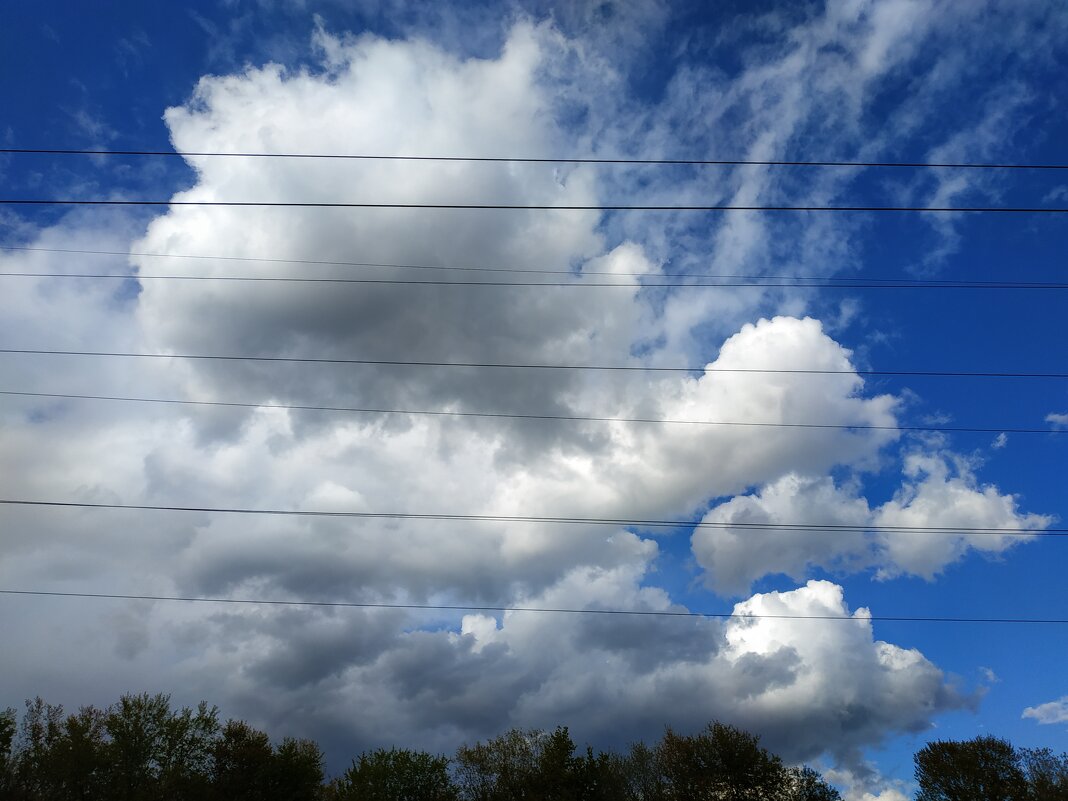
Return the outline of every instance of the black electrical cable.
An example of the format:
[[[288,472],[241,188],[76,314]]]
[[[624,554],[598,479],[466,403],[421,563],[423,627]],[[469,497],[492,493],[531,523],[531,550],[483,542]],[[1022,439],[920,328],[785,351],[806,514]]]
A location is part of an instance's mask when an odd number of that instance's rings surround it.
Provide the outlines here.
[[[269,409],[366,414],[488,418],[507,419],[623,423],[632,424],[689,425],[731,427],[758,427],[849,430],[878,430],[920,432],[1006,434],[1068,434],[1068,429],[1038,428],[885,425],[726,421],[649,418],[626,418],[620,417],[426,410],[244,402],[193,400],[66,393],[53,393],[0,390],[0,396],[125,402],[149,404],[164,404],[232,408]]]
[[[790,368],[732,368],[709,366],[676,367],[672,366],[567,364],[475,362],[453,362],[364,359],[201,354],[181,354],[99,351],[0,348],[0,354],[125,358],[171,359],[355,365],[413,367],[503,369],[568,370],[687,373],[838,375],[897,377],[1062,379],[1068,379],[1068,373],[1058,372],[948,371],[924,370],[876,370],[854,369],[845,370]]]
[[[1013,618],[988,618],[945,616],[819,615],[690,611],[686,610],[640,610],[552,607],[440,604],[290,600],[100,593],[33,590],[0,589],[0,594],[14,596],[73,598],[82,599],[131,600],[244,605],[372,609],[415,610],[505,613],[540,613],[586,615],[663,617],[670,618],[807,620],[821,621],[892,622],[968,623],[985,624],[1068,624],[1068,619],[1019,617]]]
[[[990,207],[928,206],[860,206],[739,205],[733,204],[698,205],[593,204],[589,205],[557,204],[426,203],[263,201],[88,199],[42,199],[2,198],[0,205],[27,206],[188,207],[386,209],[489,210],[589,211],[725,212],[741,211],[760,212],[873,212],[1063,214],[1068,213],[1068,207],[1017,207],[995,206]]]
[[[39,148],[0,148],[0,154],[162,157],[219,157],[401,161],[568,164],[668,165],[709,166],[787,166],[810,167],[883,168],[936,168],[1022,170],[1057,170],[1068,169],[1068,164],[1032,163],[870,161],[718,159],[672,159],[605,157],[511,157],[359,154],[238,152],[214,151],[125,150]]]
[[[557,516],[342,511],[215,507],[49,501],[20,499],[0,499],[2,505],[37,507],[179,512],[250,515],[376,519],[526,523],[541,524],[596,525],[642,528],[684,528],[747,529],[785,531],[882,532],[904,532],[938,534],[987,534],[1003,536],[1063,536],[1068,533],[1068,528],[1046,528],[1035,530],[1004,527],[974,527],[799,523],[763,523],[610,518],[596,518]]]
[[[1008,289],[1053,290],[1068,289],[1068,284],[970,283],[966,282],[918,284],[898,283],[881,284],[803,283],[772,283],[755,281],[733,282],[655,282],[643,284],[581,280],[579,275],[572,281],[463,281],[336,277],[257,276],[156,274],[0,272],[0,278],[94,279],[150,281],[199,281],[269,283],[431,286],[438,287],[510,287],[601,288],[611,287],[628,289],[653,288],[802,288],[866,290],[875,289]]]
[[[1068,284],[1049,281],[1033,282],[945,280],[939,279],[844,277],[829,277],[794,275],[765,275],[600,271],[583,269],[583,271],[495,267],[430,265],[424,264],[257,257],[99,250],[0,245],[0,250],[147,258],[159,258],[246,262],[272,264],[285,264],[426,270],[439,271],[545,275],[628,277],[658,279],[696,279],[753,282],[752,286],[792,286],[792,284],[766,284],[757,282],[823,282],[817,285],[801,283],[797,286],[824,286],[865,287],[875,284],[890,284],[908,286],[947,288],[982,288],[1011,289],[1022,288],[1055,289],[1068,288]]]

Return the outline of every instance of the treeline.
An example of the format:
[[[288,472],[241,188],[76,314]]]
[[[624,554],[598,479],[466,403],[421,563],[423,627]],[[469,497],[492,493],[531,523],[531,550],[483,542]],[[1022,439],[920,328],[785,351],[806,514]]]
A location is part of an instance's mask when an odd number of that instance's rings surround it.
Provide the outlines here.
[[[1056,754],[1048,748],[1016,749],[1007,740],[985,736],[966,741],[938,741],[930,743],[914,755],[915,775],[919,788],[916,801],[1068,801],[1068,753]]]
[[[268,735],[239,720],[220,723],[216,708],[172,709],[168,695],[126,695],[105,710],[86,706],[73,715],[40,699],[28,702],[20,722],[14,709],[0,714],[0,800],[5,801],[288,801],[672,801],[684,799],[752,799],[762,801],[834,801],[840,795],[810,768],[786,768],[778,757],[761,748],[755,736],[716,722],[692,737],[668,730],[656,745],[634,744],[625,754],[579,751],[565,727],[552,732],[513,730],[488,741],[460,747],[452,758],[405,749],[377,750],[361,753],[341,776],[325,781],[322,752],[314,741],[288,738],[273,745]]]
[[[560,801],[837,801],[841,795],[810,767],[790,768],[760,745],[756,736],[717,722],[694,735],[680,735],[669,729],[655,745],[633,744],[625,753],[579,752],[565,727],[552,732],[513,730],[485,742],[461,746],[452,758],[406,749],[375,750],[360,754],[343,774],[328,781],[324,775],[322,751],[312,740],[287,738],[274,745],[267,734],[237,720],[221,723],[214,707],[172,709],[168,695],[127,695],[106,709],[84,707],[74,714],[38,699],[27,703],[21,721],[13,708],[0,713],[0,801],[217,801]],[[920,801],[1068,801],[1068,755],[1057,756],[1045,749],[1015,749],[1002,739],[980,738],[968,742],[932,742],[915,756]]]

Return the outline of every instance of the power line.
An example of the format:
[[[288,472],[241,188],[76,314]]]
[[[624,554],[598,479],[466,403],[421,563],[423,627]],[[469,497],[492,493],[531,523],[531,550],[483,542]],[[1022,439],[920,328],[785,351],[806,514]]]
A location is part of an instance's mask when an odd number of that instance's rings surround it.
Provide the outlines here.
[[[1046,618],[987,618],[944,616],[881,616],[819,615],[662,610],[607,609],[587,608],[441,604],[291,600],[101,593],[0,589],[0,594],[16,596],[58,597],[62,598],[180,602],[241,605],[444,611],[507,613],[534,613],[682,618],[812,620],[868,622],[911,622],[1001,624],[1068,624],[1068,619]]]
[[[454,203],[408,203],[257,201],[130,200],[125,199],[0,199],[0,205],[31,206],[183,207],[307,208],[482,210],[605,211],[716,212],[748,211],[775,212],[906,212],[929,213],[1005,213],[1068,214],[1068,207],[1043,207],[873,206],[824,206],[748,205],[723,204],[715,205],[631,205],[623,204],[589,205]]]
[[[734,281],[814,281],[862,287],[872,284],[895,284],[954,288],[958,286],[970,287],[1059,289],[1068,288],[1068,284],[1052,282],[966,281],[955,280],[848,277],[828,277],[793,275],[761,275],[692,273],[626,272],[583,270],[579,273],[569,270],[533,269],[498,267],[429,265],[425,264],[327,260],[295,258],[278,258],[99,250],[0,245],[0,250],[110,256],[208,260],[262,263],[405,269],[444,271],[581,276],[605,276],[616,277],[698,279]],[[803,286],[821,286],[825,285],[799,284]]]
[[[477,157],[467,156],[295,153],[146,150],[64,149],[52,148],[0,148],[0,154],[136,156],[141,157],[222,157],[391,161],[464,162],[558,164],[673,165],[704,166],[772,166],[878,168],[943,168],[1019,170],[1057,170],[1068,169],[1068,164],[1029,163],[951,162],[917,162],[764,160],[746,159],[681,159],[570,157]]]
[[[215,275],[80,273],[0,272],[0,278],[99,279],[149,281],[196,281],[274,283],[433,286],[438,287],[502,287],[617,288],[633,289],[656,288],[774,288],[871,289],[995,289],[1059,290],[1068,288],[1068,284],[968,282],[915,284],[898,282],[885,284],[873,283],[858,284],[828,283],[773,283],[754,280],[739,282],[658,282],[642,284],[578,280],[568,281],[470,281],[329,277],[249,276]],[[576,280],[583,277],[575,274]]]
[[[904,532],[938,534],[988,534],[1004,536],[1062,536],[1068,533],[1068,528],[1046,528],[1038,530],[1004,527],[970,527],[799,523],[762,523],[612,518],[596,518],[557,516],[384,512],[267,509],[259,508],[211,507],[48,501],[17,499],[0,499],[0,504],[35,507],[184,512],[249,515],[441,521],[498,522],[543,524],[596,525],[642,528],[683,528],[748,529],[782,531],[830,531],[844,533],[885,532]]]
[[[853,369],[847,370],[788,368],[737,368],[706,366],[677,367],[673,366],[568,364],[477,362],[453,362],[365,359],[202,354],[175,354],[108,351],[91,351],[0,348],[0,354],[47,355],[90,357],[207,360],[385,366],[451,368],[559,370],[618,371],[643,372],[760,374],[837,375],[896,377],[988,378],[1051,379],[1067,379],[1068,373],[1052,372],[950,371],[922,370],[875,370]]]
[[[596,416],[533,414],[379,408],[194,400],[64,393],[52,393],[0,390],[0,396],[107,401],[234,408],[263,409],[393,415],[464,417],[504,419],[598,422],[638,424],[689,425],[733,427],[762,427],[816,429],[910,431],[949,433],[1068,434],[1068,429],[1032,428],[869,425],[769,422],[724,421]]]

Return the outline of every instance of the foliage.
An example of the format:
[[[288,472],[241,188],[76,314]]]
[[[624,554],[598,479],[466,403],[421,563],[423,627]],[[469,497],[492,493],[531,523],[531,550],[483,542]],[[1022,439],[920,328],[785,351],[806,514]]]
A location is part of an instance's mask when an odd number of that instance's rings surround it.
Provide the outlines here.
[[[1068,752],[1056,756],[1048,747],[1038,749],[1023,749],[1019,751],[1022,765],[1029,786],[1031,801],[1068,801]]]
[[[168,695],[151,696],[147,694],[125,695],[104,715],[104,727],[108,736],[107,756],[111,797],[120,801],[151,801],[156,798],[165,801],[204,797],[209,786],[213,747],[218,728],[217,711],[202,702],[196,711],[188,708],[172,712]]]
[[[272,798],[288,801],[314,801],[321,796],[321,790],[324,779],[323,762],[323,754],[316,742],[306,739],[285,738],[275,751],[272,775]]]
[[[213,745],[212,782],[216,798],[237,801],[267,801],[271,798],[270,775],[273,765],[274,754],[268,735],[255,729],[242,721],[229,720],[223,728],[220,736]]]
[[[822,778],[817,771],[808,766],[794,768],[789,771],[788,787],[786,797],[790,801],[841,801],[841,796],[839,792]]]
[[[559,727],[553,732],[514,729],[487,742],[458,748],[456,759],[456,778],[462,797],[470,801],[565,801],[576,797],[576,777],[573,768],[575,746],[566,727]]]
[[[758,737],[721,723],[711,723],[704,731],[692,736],[681,736],[668,729],[658,749],[658,759],[664,779],[666,798],[672,801],[766,801],[784,796],[787,784],[787,775],[780,759],[759,746]]]
[[[394,748],[389,750],[380,749],[363,753],[353,761],[352,766],[340,777],[331,783],[327,797],[331,801],[452,801],[457,798],[457,791],[452,782],[449,772],[449,760],[443,756],[435,756],[425,752]]]
[[[937,741],[930,743],[915,755],[915,775],[920,788],[916,801],[1027,801],[1029,794],[1026,778],[1020,765],[1020,756],[1008,741],[988,736],[983,736],[967,741]]]
[[[84,707],[72,714],[39,698],[27,702],[20,721],[14,709],[0,710],[0,801],[373,801],[841,801],[841,795],[810,767],[787,767],[748,732],[715,721],[695,734],[681,734],[669,728],[657,744],[635,743],[623,753],[579,752],[566,726],[550,731],[513,729],[497,737],[459,748],[454,758],[401,748],[369,750],[359,755],[343,774],[325,783],[322,751],[313,740],[286,738],[275,746],[267,734],[237,719],[220,726],[217,710],[202,703],[196,708],[172,709],[168,695],[125,695],[107,709]],[[1068,756],[1045,749],[1016,749],[1008,742],[991,736],[971,740],[931,742],[915,755],[918,801],[1068,801]]]
[[[13,779],[14,773],[13,753],[14,739],[17,728],[17,718],[16,709],[8,708],[0,712],[0,797],[8,797],[14,793]]]

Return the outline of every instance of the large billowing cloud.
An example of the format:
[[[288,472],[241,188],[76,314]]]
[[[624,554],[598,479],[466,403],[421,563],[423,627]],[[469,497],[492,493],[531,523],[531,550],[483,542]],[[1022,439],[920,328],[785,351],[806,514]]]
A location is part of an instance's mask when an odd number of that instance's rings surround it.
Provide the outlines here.
[[[31,470],[14,471],[37,431],[18,431],[0,447],[12,466],[11,492],[33,497],[74,492],[86,499],[123,499],[135,491],[147,502],[224,506],[237,497],[245,507],[377,512],[422,512],[543,516],[547,510],[577,518],[686,519],[712,497],[732,494],[792,472],[816,472],[873,461],[880,446],[894,438],[893,397],[858,397],[861,379],[849,371],[848,355],[811,320],[780,318],[748,326],[724,344],[719,357],[702,376],[660,380],[646,388],[668,419],[771,423],[818,419],[832,425],[882,425],[892,429],[876,431],[675,424],[585,423],[586,439],[532,449],[524,460],[501,460],[502,430],[492,419],[476,425],[439,418],[414,418],[397,427],[376,416],[328,416],[308,430],[284,410],[261,410],[245,420],[234,440],[205,442],[192,421],[137,419],[68,438],[57,435],[52,451],[34,454]],[[425,595],[446,590],[500,599],[510,586],[539,586],[554,579],[565,564],[611,565],[630,559],[635,535],[594,526],[426,521],[255,520],[222,515],[182,522],[194,541],[175,563],[199,588],[213,592],[261,581],[278,582],[290,590],[322,593],[355,583],[365,592]],[[847,371],[824,382],[807,375],[721,372],[776,364]],[[51,425],[58,432],[77,422],[61,413]],[[48,465],[65,466],[49,476]]]
[[[857,356],[817,314],[828,307],[808,290],[650,289],[632,275],[684,270],[826,274],[855,267],[857,223],[737,215],[720,220],[548,211],[323,210],[172,207],[140,235],[76,218],[37,234],[36,245],[281,260],[262,263],[134,256],[140,291],[40,280],[0,298],[0,331],[28,342],[174,353],[696,368],[687,372],[466,369],[173,361],[12,362],[11,383],[46,391],[424,410],[671,419],[667,424],[218,409],[23,399],[4,401],[0,461],[9,497],[254,508],[686,520],[1035,528],[1045,525],[940,443],[905,452],[903,478],[892,497],[869,502],[864,480],[896,458],[898,398],[866,386]],[[137,676],[159,676],[182,700],[202,695],[277,731],[319,735],[340,763],[353,748],[394,743],[444,748],[512,726],[571,724],[577,735],[607,746],[720,718],[755,731],[791,761],[825,753],[859,771],[861,750],[895,733],[923,731],[938,713],[975,703],[919,652],[878,640],[866,610],[851,611],[838,585],[812,581],[789,592],[758,594],[736,605],[738,614],[835,615],[849,620],[707,619],[516,613],[496,617],[375,610],[240,609],[154,604],[73,608],[51,631],[72,641],[101,694],[139,688]],[[918,3],[838,5],[786,35],[784,46],[734,76],[682,69],[652,108],[626,96],[624,79],[590,47],[547,24],[517,23],[494,58],[466,59],[424,40],[316,35],[309,69],[270,65],[202,79],[189,102],[166,112],[179,150],[549,155],[638,149],[653,156],[721,142],[755,158],[780,155],[793,136],[835,128],[844,152],[862,151],[870,89],[891,74],[935,24]],[[656,528],[487,521],[374,520],[5,508],[1,533],[3,586],[305,599],[682,611],[657,571],[664,540]],[[583,205],[628,199],[640,186],[649,202],[762,202],[799,187],[758,169],[663,178],[574,166],[190,158],[196,180],[176,200],[325,200]],[[758,577],[783,572],[802,582],[811,567],[932,577],[970,550],[1000,554],[1018,538],[763,531],[699,528],[691,543],[709,589],[743,598]],[[285,259],[565,271],[554,288],[157,282],[159,274],[349,275],[467,281],[490,273],[291,263]],[[27,608],[5,643],[28,654],[9,685],[31,696],[42,678],[73,693],[57,667],[27,669],[47,657],[37,629],[52,607]],[[816,203],[836,196],[850,181],[839,173],[802,188]],[[56,256],[5,256],[5,268],[71,269]],[[620,288],[586,286],[614,277]]]

